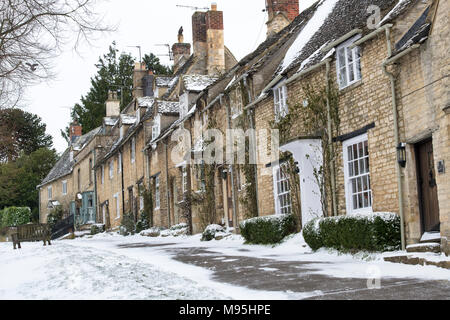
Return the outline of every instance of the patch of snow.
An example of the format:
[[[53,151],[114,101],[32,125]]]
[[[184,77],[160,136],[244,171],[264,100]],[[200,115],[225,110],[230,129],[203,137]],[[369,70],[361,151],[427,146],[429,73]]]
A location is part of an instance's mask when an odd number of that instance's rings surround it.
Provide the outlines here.
[[[414,0],[399,0],[396,6],[382,19],[378,25],[378,26],[382,26],[382,25],[393,17],[397,15],[413,1]]]
[[[281,73],[287,69],[301,53],[303,49],[306,45],[319,30],[339,0],[322,0],[322,1],[314,14],[304,27],[300,32],[292,45],[289,49],[282,63]]]
[[[137,99],[139,107],[147,107],[147,108],[152,106],[155,100],[153,97],[138,97]]]
[[[315,58],[328,43],[329,42],[326,42],[317,50],[310,56],[302,62],[300,68],[299,67],[298,72],[302,71],[305,67],[306,66],[310,63],[311,60]]]
[[[420,241],[428,241],[439,240],[441,239],[441,235],[440,232],[428,232],[424,233]]]
[[[131,115],[125,114],[121,114],[121,119],[123,124],[130,125],[135,124],[137,120],[137,117]]]
[[[216,81],[218,78],[216,77],[204,75],[184,75],[183,78],[183,82],[186,89],[186,90],[191,91],[201,91],[203,90]]]

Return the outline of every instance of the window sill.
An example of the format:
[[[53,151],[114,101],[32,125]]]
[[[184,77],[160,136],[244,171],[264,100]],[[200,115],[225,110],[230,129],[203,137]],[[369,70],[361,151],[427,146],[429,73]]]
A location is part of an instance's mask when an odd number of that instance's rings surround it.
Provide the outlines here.
[[[343,94],[356,88],[360,86],[364,83],[362,79],[361,79],[343,88],[340,88],[339,91],[340,94]]]

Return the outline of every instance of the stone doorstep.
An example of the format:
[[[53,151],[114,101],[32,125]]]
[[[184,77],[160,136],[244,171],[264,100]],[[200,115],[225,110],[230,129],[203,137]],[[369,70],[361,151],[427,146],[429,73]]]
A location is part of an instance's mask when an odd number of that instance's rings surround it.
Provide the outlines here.
[[[440,232],[427,232],[429,233],[424,233],[421,238],[420,243],[440,243],[441,241],[441,236]]]
[[[398,263],[412,265],[423,265],[421,266],[431,265],[436,266],[441,268],[450,269],[450,261],[430,261],[425,258],[414,257],[413,255],[403,255],[405,256],[401,256],[383,257],[386,262]]]
[[[407,246],[406,251],[409,253],[425,253],[429,252],[434,253],[440,253],[441,251],[441,247],[440,243],[424,243],[420,244],[416,244]]]

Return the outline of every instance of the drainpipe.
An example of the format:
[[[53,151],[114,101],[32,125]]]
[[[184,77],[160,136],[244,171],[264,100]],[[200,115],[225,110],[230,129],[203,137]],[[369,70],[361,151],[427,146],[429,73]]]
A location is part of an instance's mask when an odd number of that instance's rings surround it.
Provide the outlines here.
[[[170,207],[170,198],[169,183],[169,179],[168,160],[168,145],[164,141],[160,141],[164,144],[165,150],[165,154],[166,180],[166,194],[167,204],[168,224],[169,228],[171,225],[171,221],[170,212],[171,214]]]
[[[97,180],[94,168],[95,168],[96,164],[96,150],[94,147],[93,154],[94,157],[92,169],[91,168],[89,169],[94,171],[94,173],[90,172],[89,174],[93,174],[94,176],[94,196],[95,202],[96,218],[96,222],[98,222],[97,219],[97,217],[99,217],[98,205],[99,201],[98,203],[97,183]]]
[[[259,210],[259,206],[258,177],[258,173],[257,164],[255,164],[255,168],[254,172],[255,178],[255,186],[257,209],[257,216],[260,216]],[[247,80],[247,76],[243,77],[244,85],[247,89],[248,101],[250,103],[252,102],[252,98],[250,86],[248,84]],[[256,130],[255,129],[254,118],[254,114],[253,109],[249,109],[248,111],[250,114],[249,113],[250,129]],[[254,142],[255,142],[253,151],[255,156],[255,161],[257,158],[257,153],[256,136],[254,136]]]
[[[121,162],[121,179],[122,189],[121,187],[122,195],[122,218],[124,217],[125,213],[125,208],[124,191],[124,178],[123,155],[123,148],[122,148],[118,151],[120,152],[122,161]]]
[[[397,147],[400,143],[397,103],[396,93],[395,86],[395,78],[393,74],[387,70],[387,66],[393,63],[403,56],[407,54],[413,50],[419,47],[419,45],[415,45],[404,51],[395,57],[391,58],[392,54],[392,50],[390,38],[390,29],[386,27],[386,37],[388,53],[388,59],[384,61],[383,66],[382,64],[383,71],[390,79],[391,90],[392,104],[392,109],[394,121],[394,132],[395,144]],[[401,240],[402,250],[406,249],[404,217],[403,197],[402,171],[400,165],[396,160],[396,167],[398,190],[399,195],[398,198],[399,212],[401,224]]]
[[[236,198],[235,189],[234,172],[234,168],[233,164],[229,164],[231,179],[232,196],[233,214],[234,225],[232,226],[235,228],[235,232],[237,232],[238,225],[237,222],[237,212],[236,201],[235,196]],[[229,105],[227,104],[225,110],[226,108],[227,116],[227,126],[229,130],[231,130],[231,126],[230,115]],[[231,147],[233,145],[232,144],[229,140],[228,143]],[[222,104],[222,98],[220,98],[220,104]],[[233,152],[234,154],[234,150],[232,148]],[[234,156],[233,158],[233,163],[234,161]]]
[[[330,92],[330,60],[326,59],[326,87],[327,97],[326,101],[327,105],[327,115],[328,135],[328,139],[330,156],[332,157],[331,162],[330,174],[331,176],[332,199],[333,213],[334,217],[338,215],[337,204],[336,184],[335,165],[334,150],[333,143],[332,130],[332,126],[331,109],[329,96]]]

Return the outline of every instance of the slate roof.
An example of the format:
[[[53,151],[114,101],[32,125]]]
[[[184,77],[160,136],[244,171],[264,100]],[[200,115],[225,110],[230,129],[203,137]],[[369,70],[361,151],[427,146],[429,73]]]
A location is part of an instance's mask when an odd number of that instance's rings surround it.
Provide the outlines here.
[[[424,42],[428,38],[431,27],[431,19],[429,19],[430,10],[431,6],[429,6],[413,25],[397,43],[395,44],[395,48],[397,52],[403,51],[414,44]]]
[[[138,98],[137,99],[138,105],[141,107],[151,107],[153,104],[155,100],[155,98],[153,97],[140,97]]]
[[[99,133],[102,128],[103,127],[99,127],[78,138],[75,141],[72,145],[73,145],[73,149],[76,151],[81,151],[95,136]]]
[[[74,161],[70,161],[70,149],[72,148],[67,148],[58,161],[46,177],[41,183],[38,187],[40,187],[54,181],[71,173],[76,162]],[[86,145],[90,143],[95,136],[102,130],[102,127],[99,127],[76,139],[72,146],[75,151],[81,151]]]
[[[185,74],[189,68],[193,65],[194,61],[195,61],[194,54],[192,54],[188,60],[184,63],[182,67],[180,67],[174,75],[171,82],[169,84],[169,88],[162,98],[164,99],[168,99],[175,89],[176,88],[181,76]]]
[[[328,53],[320,50],[321,48],[345,35],[354,29],[362,29],[364,34],[374,30],[368,30],[367,23],[372,13],[366,9],[371,5],[379,6],[382,16],[390,12],[396,6],[396,1],[388,0],[321,0],[310,8],[313,12],[311,18],[300,22],[301,28],[296,40],[290,50],[294,51],[290,60],[283,62],[278,71],[280,73],[286,73],[294,69],[305,69],[321,61]],[[309,21],[322,22],[320,26],[313,26],[308,24]],[[301,40],[307,37],[308,41]],[[305,41],[296,47],[301,41]],[[290,59],[288,51],[287,58]],[[408,0],[399,0],[402,1],[410,1]],[[301,13],[298,18],[302,17]],[[326,17],[320,16],[325,14]],[[328,8],[332,10],[324,10]]]
[[[71,173],[73,169],[73,167],[75,163],[74,161],[70,161],[70,148],[68,148],[62,155],[55,165],[48,174],[38,187],[40,187],[52,182]]]
[[[183,79],[183,83],[185,87],[188,91],[200,92],[215,82],[218,78],[219,77],[215,77],[206,75],[185,75],[181,78]]]
[[[165,114],[179,114],[179,102],[175,101],[169,101],[161,100],[157,100],[158,112],[158,113]]]
[[[159,87],[169,87],[170,85],[170,83],[173,79],[173,77],[172,77],[158,76],[160,77],[156,77],[156,86]]]

